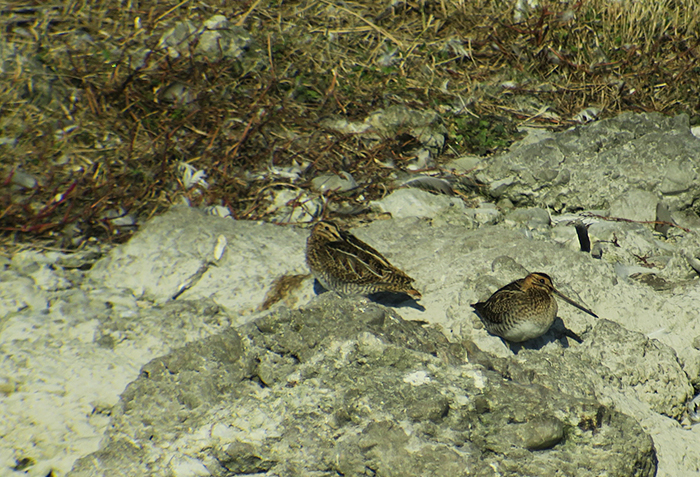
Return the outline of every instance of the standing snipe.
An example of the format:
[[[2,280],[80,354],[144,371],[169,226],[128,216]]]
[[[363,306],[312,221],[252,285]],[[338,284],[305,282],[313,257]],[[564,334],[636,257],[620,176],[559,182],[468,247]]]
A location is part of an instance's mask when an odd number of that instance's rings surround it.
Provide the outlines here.
[[[344,294],[359,294],[364,295],[379,292],[396,292],[405,293],[417,299],[422,295],[410,285],[413,279],[392,265],[377,251],[348,232],[342,231],[333,222],[321,221],[313,227],[307,242],[306,261],[313,274],[324,288]]]
[[[564,295],[554,288],[551,278],[545,273],[532,273],[524,278],[515,281],[499,289],[488,300],[471,305],[482,320],[488,332],[512,342],[521,342],[541,336],[549,329],[556,317],[558,306],[553,294],[557,295],[567,302],[585,312],[597,318],[595,314]]]

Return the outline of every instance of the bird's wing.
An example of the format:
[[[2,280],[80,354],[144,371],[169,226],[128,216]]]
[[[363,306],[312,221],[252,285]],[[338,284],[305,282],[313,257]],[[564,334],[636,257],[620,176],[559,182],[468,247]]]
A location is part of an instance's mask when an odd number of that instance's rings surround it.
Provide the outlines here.
[[[523,278],[508,284],[495,292],[489,299],[484,302],[480,302],[472,305],[478,313],[485,315],[492,323],[503,323],[508,315],[512,312],[513,302],[517,300],[519,295],[523,294],[522,287]]]
[[[368,245],[348,233],[350,239],[343,241],[332,242],[328,244],[329,259],[333,261],[336,269],[346,274],[348,279],[362,283],[386,281],[389,276],[393,275],[404,276],[409,279],[404,273],[394,267],[378,252]]]
[[[525,280],[524,277],[523,279],[519,279],[512,282],[504,286],[495,292],[493,296],[495,296],[501,292],[510,291],[518,292],[522,292],[522,287]]]

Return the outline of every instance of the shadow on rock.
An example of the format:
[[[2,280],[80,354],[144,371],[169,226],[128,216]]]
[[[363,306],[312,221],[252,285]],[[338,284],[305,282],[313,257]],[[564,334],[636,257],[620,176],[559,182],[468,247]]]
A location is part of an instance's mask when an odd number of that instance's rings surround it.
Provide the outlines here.
[[[519,343],[510,343],[504,340],[504,342],[516,356],[521,349],[538,350],[553,342],[558,342],[563,349],[570,348],[569,339],[580,344],[584,341],[580,336],[566,326],[561,318],[557,317],[548,331],[540,337]]]
[[[418,302],[409,295],[404,293],[392,292],[377,292],[367,296],[368,299],[378,304],[394,308],[412,308],[421,311],[425,311],[425,308]],[[315,294],[319,296],[330,291],[325,289],[315,278],[313,288]],[[338,296],[342,296],[339,293]]]

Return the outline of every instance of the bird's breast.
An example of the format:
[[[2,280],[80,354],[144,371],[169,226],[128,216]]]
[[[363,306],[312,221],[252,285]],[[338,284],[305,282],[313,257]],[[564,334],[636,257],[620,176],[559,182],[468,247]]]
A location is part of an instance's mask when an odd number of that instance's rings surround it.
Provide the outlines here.
[[[507,340],[513,342],[520,342],[529,340],[540,336],[547,332],[552,323],[549,322],[526,320],[515,323],[509,328],[502,332],[502,336]]]

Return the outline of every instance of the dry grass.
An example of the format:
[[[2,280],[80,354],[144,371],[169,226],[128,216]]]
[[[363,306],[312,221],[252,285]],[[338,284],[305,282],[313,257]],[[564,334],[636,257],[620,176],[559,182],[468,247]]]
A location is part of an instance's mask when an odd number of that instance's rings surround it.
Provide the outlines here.
[[[186,198],[192,205],[225,205],[240,219],[266,219],[266,190],[292,181],[265,173],[269,166],[282,167],[309,162],[310,166],[295,184],[303,191],[318,173],[348,171],[362,186],[347,193],[326,193],[325,202],[360,206],[387,192],[387,178],[394,171],[379,164],[390,157],[400,170],[407,160],[402,136],[373,142],[323,129],[318,120],[332,115],[362,121],[368,113],[398,102],[417,109],[433,108],[442,114],[451,136],[440,163],[465,153],[487,154],[508,144],[515,125],[565,127],[582,108],[596,106],[605,118],[626,110],[687,113],[696,121],[700,109],[698,49],[700,4],[692,0],[545,2],[523,13],[516,24],[511,2],[480,0],[409,1],[404,3],[313,0],[285,2],[264,0],[244,2],[148,2],[105,0],[101,2],[7,2],[1,8],[0,81],[0,223],[5,245],[28,242],[71,249],[94,240],[124,241],[134,228],[115,225],[113,215],[130,214],[141,221]],[[188,54],[174,59],[157,43],[164,31],[187,19],[197,26],[217,13],[248,30],[256,41],[248,56],[258,63],[233,60],[207,61]],[[207,172],[209,187],[185,188],[177,165],[182,161]],[[172,83],[180,83],[196,101],[188,105],[170,101]],[[38,185],[28,188],[23,173],[34,178]]]

